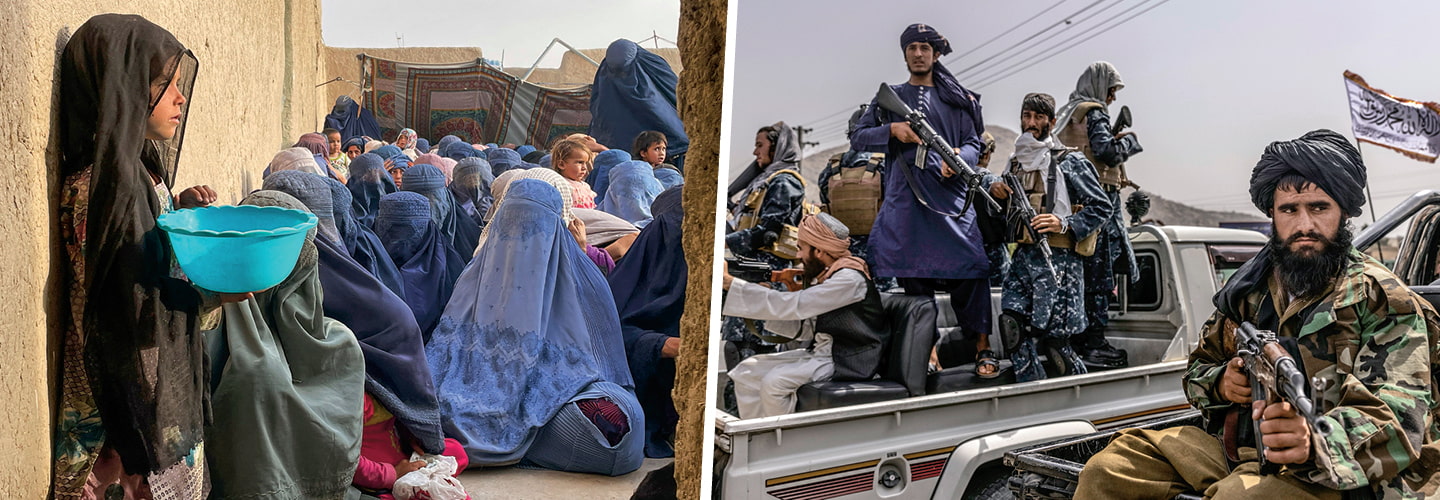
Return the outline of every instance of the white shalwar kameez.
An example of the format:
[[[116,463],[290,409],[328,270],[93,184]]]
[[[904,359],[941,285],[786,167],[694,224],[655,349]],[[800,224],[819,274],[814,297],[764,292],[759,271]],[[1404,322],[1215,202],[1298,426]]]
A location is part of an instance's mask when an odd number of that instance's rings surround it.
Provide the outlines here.
[[[828,333],[814,332],[814,317],[863,301],[868,290],[865,275],[853,269],[841,269],[822,283],[794,292],[779,291],[737,279],[732,282],[722,309],[722,315],[761,320],[765,321],[766,330],[776,335],[803,341],[815,340],[810,349],[799,349],[770,354],[755,355],[739,363],[728,375],[733,382],[740,417],[748,419],[787,414],[794,411],[796,403],[795,392],[800,386],[810,382],[828,380],[834,374],[831,354],[832,338]]]

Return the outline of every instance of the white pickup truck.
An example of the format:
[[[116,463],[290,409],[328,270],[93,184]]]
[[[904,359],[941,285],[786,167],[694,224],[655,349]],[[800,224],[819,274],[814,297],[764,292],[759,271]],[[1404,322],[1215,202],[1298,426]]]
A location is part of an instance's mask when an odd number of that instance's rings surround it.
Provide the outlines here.
[[[970,364],[927,375],[926,366],[932,344],[956,323],[945,295],[933,301],[898,294],[883,297],[892,326],[887,363],[876,380],[861,382],[823,382],[801,387],[797,413],[766,418],[740,419],[719,410],[713,424],[716,435],[715,496],[722,499],[777,498],[784,500],[858,499],[1012,498],[1006,483],[1012,471],[1001,462],[1007,451],[1095,432],[1098,428],[1121,425],[1187,409],[1180,387],[1186,357],[1198,341],[1199,328],[1214,309],[1209,299],[1224,281],[1266,243],[1265,235],[1248,230],[1148,225],[1128,229],[1140,269],[1138,282],[1121,289],[1121,300],[1112,308],[1108,339],[1129,353],[1130,367],[1014,384],[1012,375],[989,381],[976,380]],[[725,387],[723,367],[717,387]],[[991,345],[1002,345],[993,335]]]

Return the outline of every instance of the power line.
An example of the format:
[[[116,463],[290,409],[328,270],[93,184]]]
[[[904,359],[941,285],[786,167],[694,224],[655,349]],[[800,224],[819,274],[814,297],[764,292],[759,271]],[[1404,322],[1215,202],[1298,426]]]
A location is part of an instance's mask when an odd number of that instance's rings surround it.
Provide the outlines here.
[[[1055,23],[1050,25],[1010,46],[966,68],[953,73],[957,74],[964,73],[1001,55],[1019,45],[1029,41],[1052,29],[1057,26],[1070,23],[1069,19],[1105,1],[1106,0],[1097,0]]]
[[[995,41],[1013,32],[1020,27],[1030,22],[1062,4],[1068,0],[1060,0],[1041,11],[994,37],[977,46],[971,48],[970,50],[951,59],[952,63],[964,58]]]
[[[977,85],[974,88],[978,89],[998,82],[1036,65],[1094,38],[1111,30],[1170,1],[1171,0],[1160,0],[1159,2],[1092,35],[1060,49],[1040,59],[1036,60],[1032,63]],[[1083,36],[1084,32],[1075,36]]]
[[[1044,38],[1037,40],[1008,57],[998,60],[991,64],[966,75],[966,79],[981,80],[980,75],[1004,64],[1020,59],[1021,55],[1065,33],[1069,30],[1082,24],[1112,8],[1120,5],[1124,2],[1117,1],[1109,4],[1103,8],[1091,13],[1086,17],[1067,24],[1065,28],[1055,32]],[[1101,26],[1129,12],[1128,10],[1097,22],[1091,29]],[[1037,54],[1055,47],[1052,45],[1037,52]],[[1137,6],[1142,5],[1150,0],[1142,0]],[[1006,68],[1007,70],[1014,67],[1013,65]],[[957,74],[957,78],[961,76]]]

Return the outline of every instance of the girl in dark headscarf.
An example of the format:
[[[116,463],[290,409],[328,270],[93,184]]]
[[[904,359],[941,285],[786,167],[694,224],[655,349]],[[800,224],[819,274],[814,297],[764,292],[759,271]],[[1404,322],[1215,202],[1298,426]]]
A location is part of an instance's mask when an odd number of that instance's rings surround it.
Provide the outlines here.
[[[326,285],[324,294],[317,264],[317,246],[323,243],[313,231],[307,238],[294,269],[282,283],[242,303],[225,305],[225,322],[212,339],[211,362],[216,376],[214,394],[215,423],[207,430],[216,498],[345,499],[360,449],[362,428],[361,414],[367,364],[350,328],[320,310],[332,291]],[[258,191],[241,203],[303,210],[307,208],[293,197],[276,191]],[[299,172],[285,172],[266,180],[294,176],[314,179],[324,186],[324,178]]]
[[[463,210],[468,214],[483,228],[483,221],[492,204],[491,186],[494,180],[492,168],[488,162],[482,158],[472,157],[458,161],[454,171],[454,179],[448,187]]]
[[[398,190],[384,166],[384,159],[373,153],[365,153],[354,158],[350,165],[350,178],[346,185],[352,196],[352,211],[358,222],[366,227],[373,227],[373,222],[378,212],[379,200],[383,195],[395,192]]]
[[[663,458],[674,456],[672,443],[678,418],[671,396],[675,374],[675,358],[680,348],[680,321],[683,310],[688,271],[682,246],[684,213],[680,185],[665,191],[657,197],[651,209],[655,220],[643,230],[608,279],[620,317],[630,371],[636,384],[636,394],[644,410],[646,425],[646,457]]]
[[[629,147],[634,138],[643,131],[654,130],[664,133],[667,139],[667,152],[673,164],[683,170],[683,159],[688,147],[688,139],[676,108],[676,87],[678,78],[665,60],[630,41],[621,39],[611,43],[596,74],[591,90],[590,110],[592,117],[589,132],[598,142],[612,149],[623,149]]]
[[[563,211],[567,205],[553,186],[537,179],[520,179],[510,186],[490,225],[490,238],[463,273],[426,351],[440,396],[446,433],[462,442],[472,464],[495,466],[525,461],[539,466],[559,470],[617,475],[636,470],[643,460],[644,415],[630,389],[633,385],[626,365],[618,315],[602,274],[590,263],[565,226]]]
[[[411,309],[424,337],[428,339],[451,296],[455,282],[464,267],[465,260],[446,239],[432,219],[430,200],[418,193],[401,192],[383,196],[376,222],[376,231],[389,257],[398,263],[403,282],[405,302]]]
[[[444,237],[467,263],[474,252],[481,234],[481,228],[463,210],[455,200],[448,189],[442,172],[433,165],[415,165],[405,172],[402,187],[403,191],[416,192],[428,198],[431,202],[432,216]]]
[[[201,310],[216,307],[213,295],[200,293],[187,282],[174,263],[172,251],[155,222],[158,216],[174,208],[205,206],[217,199],[213,190],[201,185],[171,196],[197,64],[195,58],[171,33],[139,16],[108,14],[93,17],[77,29],[60,56],[60,111],[61,230],[68,258],[68,317],[63,338],[61,398],[54,445],[53,497],[65,499],[105,495],[105,489],[120,480],[130,495],[145,495],[146,486],[161,498],[198,497],[206,495],[203,437],[209,396],[200,334]]]
[[[401,277],[396,264],[388,255],[381,241],[370,228],[359,223],[355,218],[352,211],[353,201],[351,192],[342,184],[332,179],[327,179],[333,199],[332,208],[341,245],[357,263],[388,288],[403,299],[405,295]]]

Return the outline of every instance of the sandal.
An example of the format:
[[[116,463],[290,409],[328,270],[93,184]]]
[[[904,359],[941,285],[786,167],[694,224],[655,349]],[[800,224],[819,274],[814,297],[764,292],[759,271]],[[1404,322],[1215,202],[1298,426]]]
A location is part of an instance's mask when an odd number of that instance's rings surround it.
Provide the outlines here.
[[[999,364],[992,350],[986,349],[979,352],[976,357],[975,374],[979,379],[994,379],[1000,375]],[[987,366],[991,368],[988,374],[982,372],[981,368]]]

